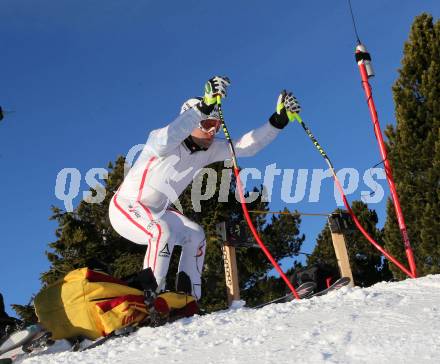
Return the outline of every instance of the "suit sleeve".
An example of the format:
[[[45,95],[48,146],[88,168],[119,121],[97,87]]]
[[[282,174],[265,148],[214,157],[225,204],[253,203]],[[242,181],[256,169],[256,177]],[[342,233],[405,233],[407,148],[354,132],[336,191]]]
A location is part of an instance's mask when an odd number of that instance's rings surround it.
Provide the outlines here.
[[[234,147],[237,157],[248,157],[253,156],[273,141],[281,130],[274,127],[269,123],[267,123],[258,128],[250,131],[237,140],[233,142]],[[215,140],[209,149],[210,155],[210,159],[209,163],[226,160],[231,158],[229,146],[227,140]]]
[[[202,114],[199,110],[192,108],[180,115],[172,122],[168,125],[160,129],[157,129],[150,132],[146,145],[150,149],[151,149],[159,156],[165,155],[179,145],[184,139],[190,135],[193,130],[197,127],[202,118]]]

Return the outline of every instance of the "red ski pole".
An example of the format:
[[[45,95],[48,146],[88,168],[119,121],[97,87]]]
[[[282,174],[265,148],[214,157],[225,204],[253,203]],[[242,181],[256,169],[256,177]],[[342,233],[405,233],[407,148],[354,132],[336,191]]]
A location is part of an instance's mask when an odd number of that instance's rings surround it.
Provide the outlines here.
[[[371,65],[371,58],[365,47],[360,42],[356,48],[355,56],[360,72],[362,80],[362,86],[365,92],[371,118],[373,123],[375,136],[378,142],[381,156],[384,164],[386,176],[389,186],[398,222],[404,245],[407,258],[413,277],[416,277],[416,265],[412,249],[410,243],[404,218],[396,189],[392,175],[392,170],[387,155],[387,153],[381,130],[377,113],[372,94],[372,91],[368,79],[374,76],[374,72]]]
[[[247,208],[242,185],[240,178],[238,164],[233,143],[226,125],[223,115],[220,96],[217,96],[217,103],[222,124],[222,127],[230,149],[233,165],[234,173],[236,177],[236,184],[239,195],[244,216],[251,231],[255,239],[262,250],[268,259],[280,275],[296,299],[300,299],[298,294],[294,287],[263,242],[260,237],[257,230],[254,225],[251,219]]]
[[[295,117],[317,149],[326,162],[332,172],[335,183],[340,193],[344,203],[355,224],[359,230],[369,242],[385,256],[389,261],[393,263],[406,274],[411,278],[415,278],[412,273],[403,266],[397,259],[392,256],[375,241],[362,226],[357,218],[354,213],[349,204],[341,184],[337,176],[337,174],[330,159],[314,136],[310,130],[305,124],[301,117],[297,113]]]

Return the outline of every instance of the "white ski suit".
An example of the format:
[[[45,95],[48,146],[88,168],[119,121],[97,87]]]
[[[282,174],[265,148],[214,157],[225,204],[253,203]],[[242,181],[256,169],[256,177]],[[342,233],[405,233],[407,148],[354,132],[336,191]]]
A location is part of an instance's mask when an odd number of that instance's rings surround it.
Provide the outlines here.
[[[169,206],[191,182],[201,168],[214,162],[230,159],[230,151],[226,140],[214,140],[208,150],[192,152],[183,142],[205,117],[201,112],[193,108],[180,115],[171,123],[163,128],[152,131],[141,153],[112,199],[109,209],[109,215],[112,226],[120,235],[134,243],[148,245],[144,261],[144,268],[151,267],[161,290],[165,288],[165,281],[173,248],[176,244],[183,246],[178,269],[189,276],[192,286],[192,295],[198,300],[201,295],[201,277],[206,245],[205,235],[201,226],[197,224]],[[237,157],[252,156],[276,138],[280,130],[268,123],[243,135],[234,145]]]

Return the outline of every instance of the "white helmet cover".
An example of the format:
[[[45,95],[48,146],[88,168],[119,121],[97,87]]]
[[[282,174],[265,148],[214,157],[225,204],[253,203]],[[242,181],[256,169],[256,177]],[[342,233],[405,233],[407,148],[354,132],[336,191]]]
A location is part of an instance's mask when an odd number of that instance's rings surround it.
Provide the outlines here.
[[[191,98],[184,102],[181,108],[180,115],[189,109],[194,107],[202,101],[202,100],[201,96],[200,98]],[[212,111],[207,117],[206,119],[213,119],[220,120],[220,116],[217,105],[216,105]]]

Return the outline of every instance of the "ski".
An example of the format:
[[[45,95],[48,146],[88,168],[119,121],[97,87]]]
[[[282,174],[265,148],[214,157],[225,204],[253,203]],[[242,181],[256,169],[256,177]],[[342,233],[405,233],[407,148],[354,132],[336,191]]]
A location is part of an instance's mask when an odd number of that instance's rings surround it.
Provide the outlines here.
[[[329,287],[321,291],[313,293],[316,288],[316,284],[313,282],[306,282],[302,284],[296,289],[301,299],[306,299],[318,296],[321,296],[338,289],[349,284],[351,279],[347,277],[342,277],[337,280]],[[294,299],[293,295],[294,294],[290,293],[284,296],[252,307],[256,309],[264,307],[270,304],[277,303],[281,303],[288,302]]]
[[[296,288],[296,290],[300,298],[306,298],[313,294],[313,293],[316,288],[316,284],[313,282],[305,282]],[[270,301],[268,302],[263,303],[253,307],[253,308],[258,309],[274,303],[281,303],[288,302],[294,299],[294,297],[292,293],[290,293],[286,295]]]
[[[100,346],[109,340],[113,339],[118,337],[127,336],[138,330],[141,327],[157,327],[162,326],[169,323],[172,323],[178,320],[188,317],[184,315],[174,315],[170,317],[161,317],[158,315],[153,315],[151,313],[149,318],[146,322],[131,326],[127,326],[123,328],[116,330],[112,332],[108,335],[104,337],[99,338],[88,345],[84,347],[82,347],[77,351],[85,351]]]
[[[320,296],[324,295],[330,292],[341,288],[344,286],[348,285],[350,282],[351,281],[349,277],[342,277],[337,280],[329,287],[321,291],[315,293],[310,296],[309,298],[313,297]]]
[[[137,327],[136,329],[134,326],[128,326],[126,327],[112,332],[106,336],[99,338],[88,345],[79,349],[80,352],[95,348],[114,338],[127,335],[131,333],[132,332],[136,331]]]
[[[0,364],[12,363],[17,359],[22,357],[44,347],[52,345],[54,342],[51,338],[51,333],[44,330],[39,324],[35,325],[32,325],[22,330],[13,333],[4,341],[0,355]]]
[[[32,339],[44,329],[39,325],[32,325],[22,330],[13,333],[1,344],[0,349],[0,358],[2,358],[1,354],[2,355],[16,348],[20,347]]]
[[[22,345],[22,350],[27,353],[30,353],[38,349],[39,349],[53,345],[55,342],[52,338],[52,333],[47,331],[43,330],[30,340]]]
[[[0,356],[0,364],[12,363],[16,358],[21,357],[27,353],[25,352],[24,352],[21,346],[19,346],[6,352],[1,355]]]

